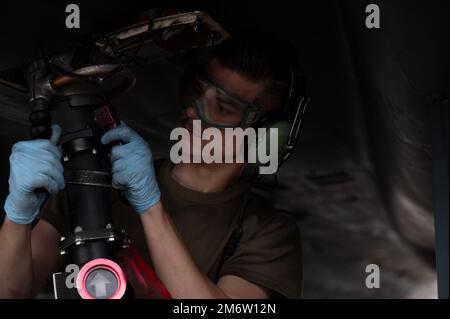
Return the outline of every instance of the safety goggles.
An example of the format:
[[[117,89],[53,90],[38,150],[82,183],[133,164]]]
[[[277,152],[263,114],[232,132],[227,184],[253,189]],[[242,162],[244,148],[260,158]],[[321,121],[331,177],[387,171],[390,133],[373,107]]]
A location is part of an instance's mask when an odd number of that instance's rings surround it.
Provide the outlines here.
[[[197,80],[202,87],[202,96],[196,100],[195,106],[200,119],[208,125],[220,128],[231,128],[240,127],[245,128],[250,126],[254,123],[258,121],[262,114],[260,107],[241,100],[241,99],[226,91],[210,79],[202,76],[197,76]]]

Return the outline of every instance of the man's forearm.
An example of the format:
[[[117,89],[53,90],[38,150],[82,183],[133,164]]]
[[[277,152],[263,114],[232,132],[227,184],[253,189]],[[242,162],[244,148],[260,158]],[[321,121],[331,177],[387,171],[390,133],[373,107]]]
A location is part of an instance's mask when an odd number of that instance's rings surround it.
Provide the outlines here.
[[[31,235],[32,225],[19,225],[6,218],[0,230],[0,298],[24,298],[29,297],[33,294],[34,277],[32,264],[31,241]]]
[[[160,202],[141,214],[141,219],[144,229],[147,243],[156,272],[161,280],[174,298],[228,298],[225,293],[204,275],[200,271],[187,250],[174,225],[170,217],[165,210],[161,202]]]

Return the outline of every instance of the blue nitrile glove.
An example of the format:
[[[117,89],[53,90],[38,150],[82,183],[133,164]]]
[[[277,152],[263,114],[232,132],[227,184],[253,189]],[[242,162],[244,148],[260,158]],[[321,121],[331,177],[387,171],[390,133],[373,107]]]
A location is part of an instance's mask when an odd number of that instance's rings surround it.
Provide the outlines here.
[[[39,139],[19,142],[14,145],[10,157],[9,193],[4,204],[4,208],[8,219],[18,224],[31,224],[39,213],[40,207],[43,203],[47,194],[41,191],[34,192],[37,189],[45,189],[51,194],[56,194],[65,186],[61,161],[62,154],[56,145],[59,139],[61,132],[61,128],[57,125],[52,125],[53,132],[50,140],[44,139]]]
[[[120,141],[124,143],[123,145],[113,146],[111,152],[112,176],[112,186],[123,191],[126,197],[136,212],[140,214],[157,203],[160,199],[160,193],[155,174],[153,164],[152,153],[149,146],[146,141],[122,121],[121,125],[109,131],[102,136],[101,141],[104,145],[116,141]]]

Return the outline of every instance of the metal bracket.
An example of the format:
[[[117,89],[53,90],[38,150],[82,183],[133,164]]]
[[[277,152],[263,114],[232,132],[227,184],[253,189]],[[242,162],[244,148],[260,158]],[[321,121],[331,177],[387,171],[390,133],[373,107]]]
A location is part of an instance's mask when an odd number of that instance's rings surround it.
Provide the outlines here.
[[[65,254],[65,253],[71,246],[76,245],[81,245],[88,241],[100,240],[104,240],[111,243],[116,242],[120,243],[124,248],[128,246],[131,242],[126,231],[123,229],[119,231],[111,229],[101,229],[99,230],[91,230],[76,232],[72,234],[66,238],[61,238],[59,245],[59,247],[61,254]]]

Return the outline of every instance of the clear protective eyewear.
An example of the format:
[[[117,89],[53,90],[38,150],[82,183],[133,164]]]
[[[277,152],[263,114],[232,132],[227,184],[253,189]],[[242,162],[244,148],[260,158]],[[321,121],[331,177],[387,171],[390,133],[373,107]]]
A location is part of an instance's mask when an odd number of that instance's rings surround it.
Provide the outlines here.
[[[240,127],[245,128],[250,126],[254,123],[258,121],[262,114],[260,107],[241,100],[241,99],[223,89],[211,80],[202,76],[198,76],[197,79],[202,86],[202,96],[196,100],[195,106],[200,119],[208,125],[219,128],[231,128]]]

